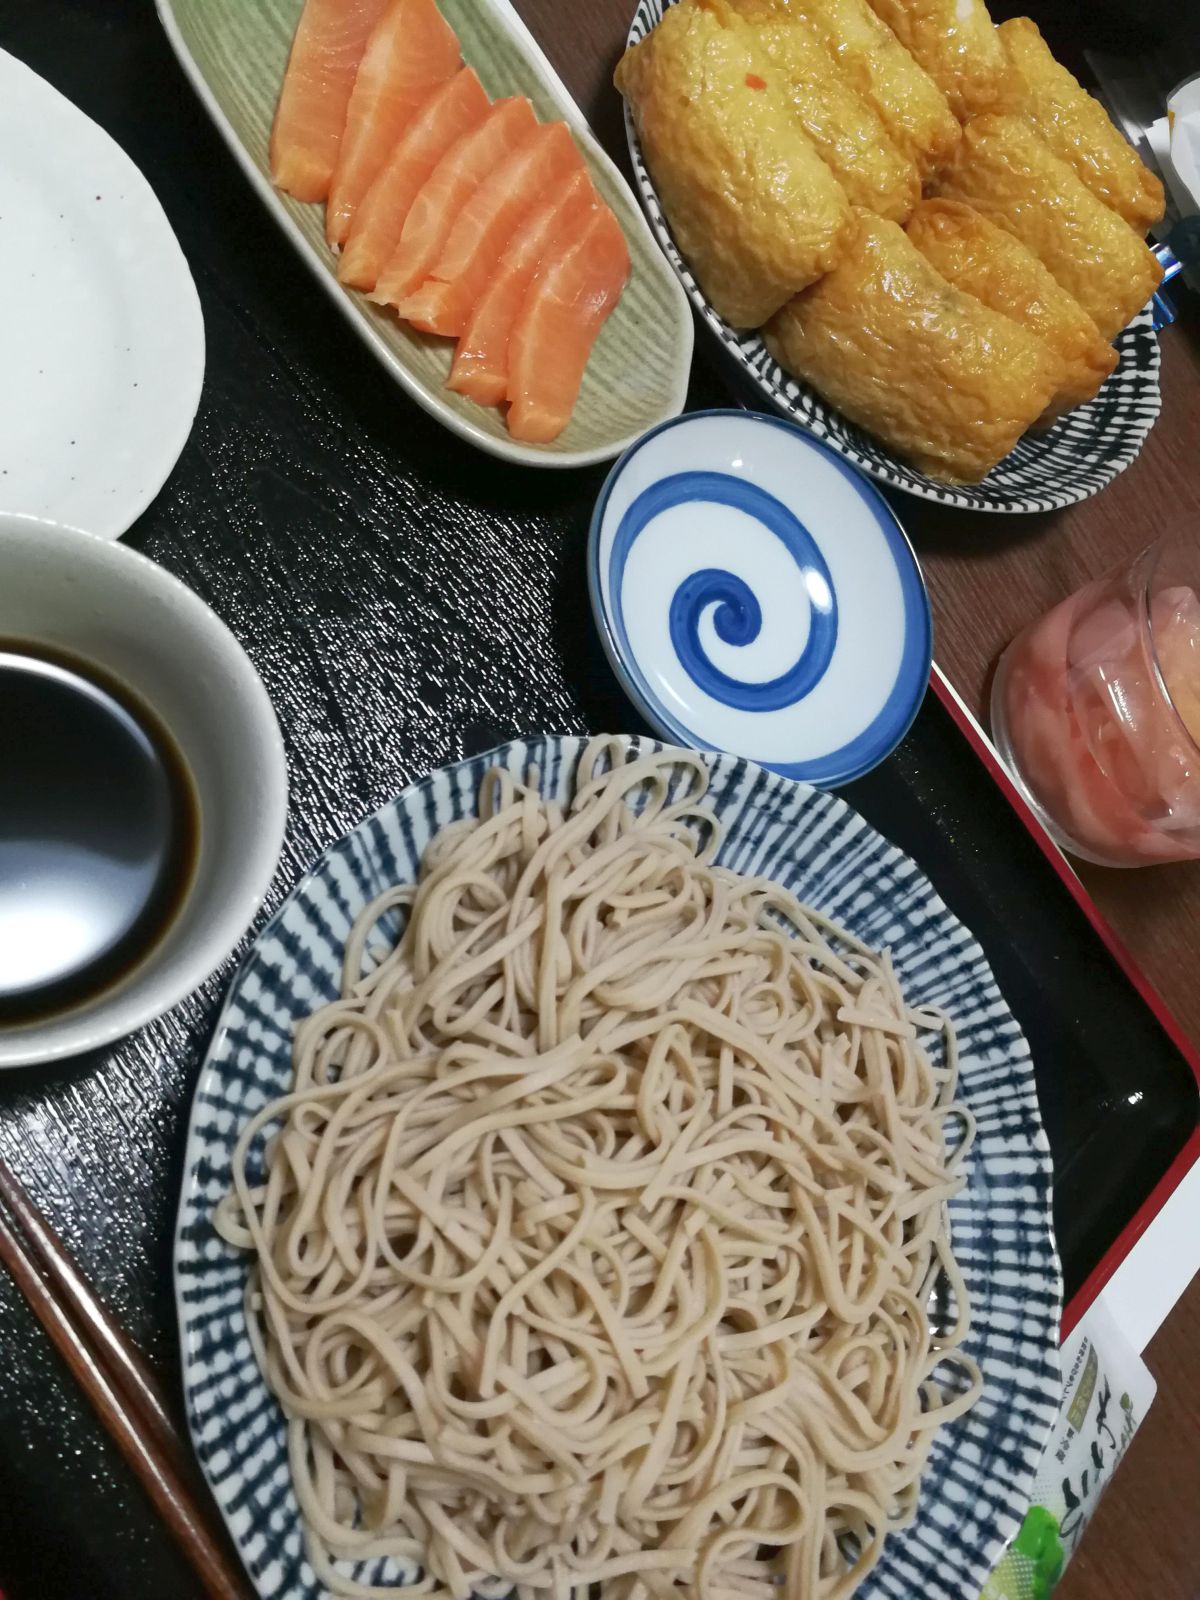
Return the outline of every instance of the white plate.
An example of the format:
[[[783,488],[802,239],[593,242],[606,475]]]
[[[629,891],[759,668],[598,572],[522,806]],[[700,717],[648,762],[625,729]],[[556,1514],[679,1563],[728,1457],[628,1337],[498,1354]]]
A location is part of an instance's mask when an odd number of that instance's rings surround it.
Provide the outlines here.
[[[0,51],[0,482],[0,510],[35,515],[111,538],[120,537],[154,497],[183,449],[196,411],[204,373],[204,331],[199,301],[186,261],[159,203],[138,169],[106,133],[20,61]]]

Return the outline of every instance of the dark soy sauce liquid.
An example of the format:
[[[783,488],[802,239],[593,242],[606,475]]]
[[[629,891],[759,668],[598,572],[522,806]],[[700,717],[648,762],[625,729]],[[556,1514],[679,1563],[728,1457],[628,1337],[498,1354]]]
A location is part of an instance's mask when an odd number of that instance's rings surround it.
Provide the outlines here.
[[[198,855],[199,815],[194,783],[179,749],[154,712],[137,695],[102,669],[56,647],[0,638],[0,1026],[39,1020],[95,998],[129,974],[151,950],[176,917],[190,887]]]

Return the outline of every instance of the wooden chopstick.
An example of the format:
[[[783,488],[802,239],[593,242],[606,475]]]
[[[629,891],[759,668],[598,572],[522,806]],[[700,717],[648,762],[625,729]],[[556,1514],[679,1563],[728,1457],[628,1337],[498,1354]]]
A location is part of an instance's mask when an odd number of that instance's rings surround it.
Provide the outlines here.
[[[0,1196],[19,1225],[27,1244],[32,1245],[45,1277],[102,1356],[111,1377],[128,1398],[165,1452],[178,1464],[190,1468],[188,1451],[165,1407],[158,1385],[139,1351],[128,1340],[82,1276],[63,1243],[4,1162],[0,1158]]]
[[[32,1220],[34,1247],[27,1246],[0,1207],[0,1259],[75,1376],[213,1600],[246,1600],[250,1593],[247,1582],[209,1530],[205,1517],[186,1484],[187,1465],[184,1448],[143,1362],[103,1310],[62,1246],[7,1168],[0,1161],[0,1194],[22,1230],[27,1216]],[[95,1349],[53,1293],[52,1282],[97,1342]],[[48,1250],[55,1259],[54,1268],[40,1266]],[[106,1367],[108,1360],[114,1361],[114,1377]],[[153,1403],[148,1411],[141,1409],[147,1400]]]

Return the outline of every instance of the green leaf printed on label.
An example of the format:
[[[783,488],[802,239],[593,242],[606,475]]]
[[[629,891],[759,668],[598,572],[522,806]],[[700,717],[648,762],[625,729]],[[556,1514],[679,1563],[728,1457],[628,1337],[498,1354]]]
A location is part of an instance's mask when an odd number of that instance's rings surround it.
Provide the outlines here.
[[[1046,1508],[1034,1505],[1029,1511],[1016,1538],[988,1579],[981,1593],[980,1600],[1048,1600],[1063,1570],[1064,1559],[1057,1520]]]

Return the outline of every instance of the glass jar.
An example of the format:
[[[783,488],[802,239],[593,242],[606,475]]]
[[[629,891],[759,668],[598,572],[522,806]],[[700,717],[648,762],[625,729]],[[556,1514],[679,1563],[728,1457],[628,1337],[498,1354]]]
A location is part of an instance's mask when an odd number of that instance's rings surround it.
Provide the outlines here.
[[[1063,849],[1100,865],[1125,866],[1200,858],[1200,564],[1195,551],[1159,540],[1117,569],[1083,587],[1015,637],[997,666],[991,701],[992,735],[1005,763],[1050,833]]]

